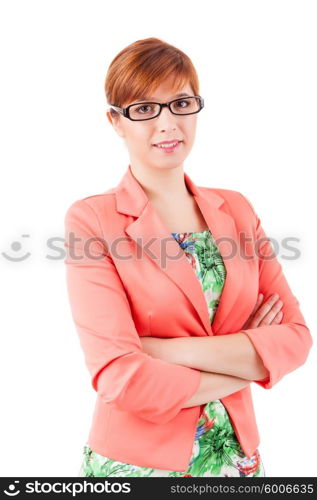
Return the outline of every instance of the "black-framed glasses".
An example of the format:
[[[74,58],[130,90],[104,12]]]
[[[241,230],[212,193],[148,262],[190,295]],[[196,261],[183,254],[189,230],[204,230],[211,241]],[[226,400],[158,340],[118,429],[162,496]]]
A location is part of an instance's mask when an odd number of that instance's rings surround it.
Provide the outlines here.
[[[176,115],[188,115],[198,113],[204,106],[204,100],[200,95],[187,97],[179,98],[166,103],[148,102],[143,102],[133,103],[125,108],[121,108],[113,105],[109,106],[120,113],[125,117],[133,121],[149,120],[158,116],[161,112],[163,107],[168,107],[171,112]]]

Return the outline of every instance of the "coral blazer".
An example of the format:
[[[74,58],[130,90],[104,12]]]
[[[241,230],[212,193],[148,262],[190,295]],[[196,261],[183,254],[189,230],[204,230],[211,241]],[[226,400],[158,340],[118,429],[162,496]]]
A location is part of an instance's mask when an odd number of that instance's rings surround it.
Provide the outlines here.
[[[217,311],[211,326],[203,291],[185,255],[161,219],[129,167],[118,186],[104,192],[75,201],[68,209],[65,217],[66,279],[72,315],[90,375],[93,389],[97,392],[93,418],[87,442],[94,451],[111,459],[140,466],[180,471],[187,469],[191,455],[196,426],[202,406],[182,407],[200,387],[201,371],[154,358],[143,351],[139,336],[166,338],[189,336],[200,337],[244,332],[254,345],[269,373],[267,378],[255,383],[269,390],[284,376],[304,364],[312,344],[312,338],[299,307],[299,303],[290,288],[250,201],[238,191],[217,188],[199,187],[184,173],[185,184],[194,197],[217,244],[228,272]],[[254,453],[259,443],[259,435],[249,386],[220,399],[227,411],[240,444],[248,458]],[[275,291],[284,300],[282,324],[240,330],[254,308],[259,292],[264,293],[264,301]]]

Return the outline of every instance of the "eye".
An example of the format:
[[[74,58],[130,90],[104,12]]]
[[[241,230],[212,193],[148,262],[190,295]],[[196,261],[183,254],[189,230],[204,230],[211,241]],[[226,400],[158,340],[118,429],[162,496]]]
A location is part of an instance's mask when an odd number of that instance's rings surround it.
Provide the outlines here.
[[[189,105],[189,101],[187,100],[182,99],[175,102],[175,103],[177,107],[179,107],[183,108],[188,106]],[[181,105],[184,103],[185,103],[185,106]]]
[[[146,109],[144,112],[144,108],[151,108],[151,105],[147,104],[145,105],[144,105],[136,107],[136,112],[139,113],[141,109],[142,110],[143,108],[143,111],[141,111],[141,114],[143,114],[147,112]]]

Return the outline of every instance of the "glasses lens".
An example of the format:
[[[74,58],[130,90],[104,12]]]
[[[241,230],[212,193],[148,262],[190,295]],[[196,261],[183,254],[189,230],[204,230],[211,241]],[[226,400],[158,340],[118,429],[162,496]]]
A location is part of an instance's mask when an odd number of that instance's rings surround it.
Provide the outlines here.
[[[138,104],[132,105],[129,109],[130,118],[134,120],[145,120],[153,118],[159,115],[160,110],[160,106],[158,104],[150,102],[146,102]],[[171,103],[171,108],[173,113],[181,115],[196,113],[201,110],[201,106],[200,99],[197,97],[185,97],[177,100]]]
[[[178,114],[188,114],[195,113],[199,111],[201,107],[199,98],[194,97],[191,97],[187,98],[182,98],[172,103],[171,106],[173,113]]]
[[[160,110],[160,106],[154,103],[143,103],[141,104],[137,104],[130,107],[129,112],[131,118],[135,120],[141,120],[153,118],[157,115],[158,115]]]

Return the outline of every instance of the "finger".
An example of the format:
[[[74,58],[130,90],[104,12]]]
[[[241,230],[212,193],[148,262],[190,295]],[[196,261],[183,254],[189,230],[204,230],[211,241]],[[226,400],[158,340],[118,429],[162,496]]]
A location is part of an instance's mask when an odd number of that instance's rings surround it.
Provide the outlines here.
[[[283,311],[279,311],[271,323],[272,324],[276,324],[280,323],[280,322],[282,319],[283,315]]]
[[[255,316],[256,320],[258,321],[262,321],[267,314],[278,300],[279,299],[279,295],[278,294],[274,294],[269,297],[269,298],[259,309]]]
[[[265,316],[262,320],[261,323],[261,325],[269,325],[274,319],[276,315],[280,310],[283,306],[283,302],[279,300],[271,309]]]
[[[258,296],[257,301],[254,307],[254,308],[248,318],[248,319],[243,326],[243,328],[253,328],[257,326],[256,323],[255,321],[254,323],[254,316],[258,309],[263,299],[263,295],[261,292]]]
[[[243,326],[243,328],[253,328],[257,326],[253,321],[254,320],[254,316],[258,309],[258,308],[263,300],[264,295],[261,292],[258,296],[257,301],[254,308],[251,313],[248,319]]]

